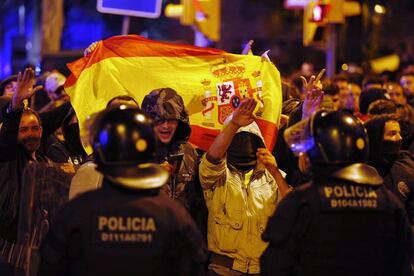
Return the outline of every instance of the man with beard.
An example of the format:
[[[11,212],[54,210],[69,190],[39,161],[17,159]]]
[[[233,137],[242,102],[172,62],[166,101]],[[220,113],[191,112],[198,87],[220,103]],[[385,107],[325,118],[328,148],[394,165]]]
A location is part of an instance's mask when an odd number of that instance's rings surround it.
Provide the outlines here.
[[[400,199],[401,203],[405,206],[411,225],[414,226],[414,157],[407,151],[401,150],[402,140],[400,126],[399,122],[395,116],[391,115],[382,115],[371,119],[365,123],[369,138],[370,145],[369,156],[369,164],[377,169],[377,170],[383,178],[385,186],[389,189]]]
[[[24,106],[24,102],[32,96],[41,86],[34,87],[35,79],[34,71],[29,68],[22,73],[18,73],[16,89],[13,92],[10,103],[8,103],[2,111],[3,117],[3,124],[0,134],[0,275],[9,274],[21,253],[20,247],[15,244],[18,232],[19,210],[21,190],[23,179],[23,172],[28,162],[49,162],[40,148],[46,138],[52,134],[60,125],[67,113],[70,107],[69,103],[62,106],[51,111],[44,113],[40,117],[38,113]],[[74,168],[62,166],[61,168],[69,171]]]
[[[279,201],[290,189],[279,171],[274,157],[265,147],[263,139],[258,126],[254,119],[253,111],[258,103],[253,99],[245,99],[225,122],[225,126],[201,160],[200,167],[200,182],[204,190],[204,195],[208,209],[208,230],[207,234],[208,248],[211,253],[209,261],[209,275],[260,275],[259,258],[267,245],[261,238],[269,216],[273,213]]]
[[[17,233],[18,211],[20,196],[20,190],[23,172],[26,165],[29,161],[40,162],[47,161],[47,158],[38,152],[41,143],[42,133],[42,127],[39,115],[34,111],[30,109],[24,109],[23,101],[31,96],[35,90],[33,88],[33,80],[34,72],[29,69],[22,74],[19,73],[17,81],[18,83],[16,91],[13,95],[10,105],[3,112],[3,116],[4,120],[0,135],[0,204],[0,237],[10,241],[15,241]]]

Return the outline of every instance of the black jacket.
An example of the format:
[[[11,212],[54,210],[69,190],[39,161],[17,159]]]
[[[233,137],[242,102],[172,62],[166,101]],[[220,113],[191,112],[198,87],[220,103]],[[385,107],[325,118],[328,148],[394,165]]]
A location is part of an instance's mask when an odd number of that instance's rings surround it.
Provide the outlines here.
[[[17,142],[18,130],[22,113],[22,111],[15,111],[7,114],[4,108],[3,113],[3,123],[0,134],[0,237],[7,239],[12,241],[16,239],[20,196],[20,192],[24,169],[27,163],[33,160]],[[69,103],[57,109],[46,113],[41,114],[42,126],[43,131],[42,136],[42,142],[57,129],[70,108]],[[36,160],[47,162],[47,158],[43,154],[41,148],[36,154]]]
[[[158,143],[157,152],[157,159],[158,163],[162,163],[167,160],[171,165],[177,166],[176,170],[165,185],[160,190],[166,193],[171,198],[179,200],[186,208],[196,221],[200,230],[206,236],[207,228],[207,209],[205,205],[202,189],[198,177],[198,167],[199,159],[196,151],[192,145],[188,142],[191,132],[189,120],[189,115],[185,107],[182,97],[174,90],[170,88],[162,88],[151,91],[144,99],[142,103],[142,108],[145,113],[155,121],[166,119],[174,119],[178,122],[176,130],[172,139],[169,144]],[[173,160],[172,156],[178,154],[182,154],[181,161]]]
[[[383,140],[386,117],[377,117],[379,118],[374,118],[366,122],[365,125],[369,138],[369,164],[373,166],[384,179],[384,185],[394,193],[405,207],[411,224],[414,225],[414,157],[409,151],[400,150],[395,160],[391,161],[388,161],[383,158]]]
[[[400,151],[398,159],[393,163],[391,168],[382,174],[384,181],[384,185],[390,190],[394,193],[404,206],[407,212],[410,223],[414,226],[414,157],[407,151]]]
[[[71,201],[61,210],[45,239],[41,247],[41,254],[42,258],[39,275],[199,275],[203,270],[203,264],[206,258],[206,250],[202,238],[193,221],[182,205],[157,190],[132,191],[121,188],[105,179],[101,189],[85,193]]]
[[[359,185],[348,182],[341,182],[333,179],[321,178],[310,183],[302,185],[288,195],[279,205],[274,215],[270,218],[266,229],[263,235],[264,240],[269,241],[269,246],[261,257],[262,275],[350,275],[354,276],[361,275],[410,275],[410,244],[411,236],[410,227],[404,209],[392,193],[383,186],[377,186]]]

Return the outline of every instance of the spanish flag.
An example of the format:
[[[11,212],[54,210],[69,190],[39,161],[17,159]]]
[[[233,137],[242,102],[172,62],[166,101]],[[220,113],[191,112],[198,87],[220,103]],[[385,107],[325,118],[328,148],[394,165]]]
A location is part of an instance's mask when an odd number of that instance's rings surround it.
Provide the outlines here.
[[[117,36],[98,42],[96,49],[90,54],[69,64],[71,74],[65,84],[65,89],[76,112],[80,125],[81,134],[84,133],[85,123],[88,116],[105,108],[109,100],[116,96],[127,95],[132,97],[141,103],[145,95],[154,89],[170,87],[177,91],[182,97],[189,113],[192,130],[190,142],[203,150],[207,150],[221,129],[226,118],[238,105],[246,97],[254,97],[259,103],[255,113],[256,117],[267,147],[272,150],[275,141],[281,113],[282,98],[280,74],[276,67],[268,60],[259,56],[231,54],[219,49],[197,47],[192,45],[175,44],[154,41],[135,35]]]

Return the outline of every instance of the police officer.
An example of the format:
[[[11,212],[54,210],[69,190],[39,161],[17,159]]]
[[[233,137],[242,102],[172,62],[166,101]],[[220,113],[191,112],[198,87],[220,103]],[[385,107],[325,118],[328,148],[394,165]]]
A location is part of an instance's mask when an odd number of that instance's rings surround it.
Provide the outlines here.
[[[261,258],[262,275],[409,275],[411,270],[409,261],[410,249],[410,228],[404,209],[392,193],[382,185],[382,179],[374,168],[364,164],[368,151],[368,141],[365,129],[357,119],[348,113],[337,111],[331,112],[319,111],[311,117],[296,124],[286,130],[285,140],[293,151],[309,158],[312,173],[311,182],[299,187],[285,197],[276,210],[275,214],[270,218],[262,238],[270,243]]]
[[[88,192],[69,202],[61,211],[52,225],[41,247],[41,263],[38,275],[199,275],[203,269],[203,264],[206,258],[206,250],[202,238],[190,216],[184,207],[164,194],[159,192],[159,188],[167,182],[168,174],[154,162],[156,147],[155,137],[151,122],[138,108],[121,106],[101,112],[97,117],[92,132],[94,154],[98,169],[104,176],[104,181],[101,189]]]

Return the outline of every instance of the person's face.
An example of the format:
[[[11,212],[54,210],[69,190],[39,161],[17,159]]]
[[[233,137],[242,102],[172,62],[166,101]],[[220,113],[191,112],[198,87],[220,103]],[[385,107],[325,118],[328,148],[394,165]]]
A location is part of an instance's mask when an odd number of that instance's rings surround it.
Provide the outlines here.
[[[335,94],[337,95],[332,95],[331,98],[332,98],[333,106],[334,110],[338,110],[339,108],[340,103],[339,100],[339,94]]]
[[[340,91],[340,93],[343,93],[348,90],[348,82],[344,80],[339,80],[335,82],[335,83],[338,87]]]
[[[402,76],[400,80],[400,83],[403,89],[406,96],[410,97],[414,96],[414,76],[408,75],[404,75],[406,76]]]
[[[360,96],[362,91],[360,86],[354,83],[349,83],[348,88],[353,93],[354,109],[355,111],[359,111],[359,102]]]
[[[305,62],[305,63],[302,64],[301,69],[301,74],[305,76],[310,76],[314,74],[314,66],[310,63]]]
[[[27,153],[31,154],[39,149],[41,140],[42,133],[42,129],[38,120],[36,116],[32,114],[26,114],[24,113],[21,118],[18,133],[18,143],[21,144]]]
[[[178,120],[174,119],[169,119],[171,120],[164,120],[156,122],[155,123],[155,132],[157,136],[158,140],[164,144],[169,144],[174,136],[176,130],[178,125]]]
[[[57,90],[53,92],[51,91],[47,91],[47,94],[49,98],[53,101],[56,101],[62,98],[67,97],[67,93],[66,95],[64,88],[62,86],[55,89]]]
[[[340,104],[341,108],[344,108],[350,110],[355,110],[355,98],[353,92],[350,90],[340,93]]]
[[[3,95],[6,96],[13,96],[14,92],[15,93],[17,85],[17,81],[12,81],[8,83],[7,83],[5,87],[4,86],[4,90]]]
[[[322,100],[320,104],[320,108],[334,111],[334,110],[338,110],[339,106],[339,94],[335,95],[324,94]]]
[[[406,104],[406,99],[404,95],[403,90],[401,86],[397,84],[391,84],[386,87],[388,96],[389,96],[390,100],[397,104],[403,105]]]
[[[396,142],[402,140],[400,133],[401,132],[399,123],[400,122],[391,120],[386,122],[384,128],[384,135],[383,137],[384,141],[389,141]]]
[[[359,86],[354,84],[350,84],[344,89],[340,90],[340,94],[339,95],[340,99],[340,103],[339,104],[341,108],[345,108],[345,109],[357,111],[359,108],[359,96],[361,92],[361,91]]]

